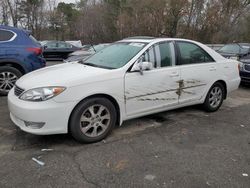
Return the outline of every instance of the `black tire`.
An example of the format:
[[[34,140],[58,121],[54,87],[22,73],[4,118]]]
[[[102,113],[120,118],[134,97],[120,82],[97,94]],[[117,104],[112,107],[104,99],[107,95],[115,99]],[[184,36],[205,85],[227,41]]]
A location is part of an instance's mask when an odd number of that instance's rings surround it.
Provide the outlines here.
[[[74,110],[73,110],[69,123],[69,130],[72,136],[78,141],[84,143],[91,143],[100,141],[109,135],[116,124],[117,114],[115,107],[111,101],[105,98],[101,98],[97,97],[99,98],[93,98],[87,99],[78,104]],[[102,121],[97,122],[98,120],[96,119],[92,121],[82,122],[81,118],[85,115],[91,115],[87,118],[92,119],[91,117],[93,117],[88,109],[94,106],[94,108],[98,109],[98,105],[101,106],[105,108],[104,112],[108,111],[107,112],[107,114],[110,114],[110,119],[107,124],[106,128],[102,130],[104,132],[99,135],[93,137],[88,135],[91,130],[93,130],[93,133],[95,128],[97,130],[102,128],[100,125],[98,128],[98,123],[100,123],[103,125]],[[83,132],[82,129],[86,128],[86,127],[90,126],[89,131]],[[93,123],[94,121],[95,125],[89,125]],[[84,126],[84,124],[85,123],[88,125]],[[100,117],[104,117],[102,116],[100,115]],[[100,108],[98,111],[99,112]],[[107,120],[102,120],[105,121]]]
[[[6,96],[11,88],[13,87],[17,79],[19,79],[22,75],[22,73],[17,69],[13,67],[9,66],[0,66],[0,95],[2,96]],[[6,76],[6,73],[11,73],[11,75],[15,75],[16,77],[16,79],[10,80],[11,82],[11,86],[10,84],[5,88],[4,89],[5,85],[1,85],[3,84],[3,79],[5,74]]]
[[[210,89],[207,94],[205,101],[203,104],[203,107],[205,111],[210,112],[214,112],[218,110],[221,106],[225,97],[225,90],[224,86],[220,82],[216,82]],[[212,98],[212,92],[215,91],[216,87],[217,88],[221,91],[221,98],[222,99],[218,100],[218,104],[213,106],[211,103],[210,98]]]

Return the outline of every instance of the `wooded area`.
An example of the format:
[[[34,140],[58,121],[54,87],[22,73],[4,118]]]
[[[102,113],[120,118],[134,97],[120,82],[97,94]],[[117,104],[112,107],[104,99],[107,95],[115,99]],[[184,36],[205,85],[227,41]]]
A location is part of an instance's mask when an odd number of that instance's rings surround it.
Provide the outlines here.
[[[56,0],[0,0],[0,23],[4,25],[11,25],[20,27],[31,30],[34,36],[39,40],[49,40],[53,39],[62,40],[82,40],[83,43],[95,43],[110,42],[130,36],[153,36],[176,37],[192,39],[200,41],[204,43],[224,43],[236,41],[239,42],[250,42],[250,0],[78,0],[75,4],[57,3]]]

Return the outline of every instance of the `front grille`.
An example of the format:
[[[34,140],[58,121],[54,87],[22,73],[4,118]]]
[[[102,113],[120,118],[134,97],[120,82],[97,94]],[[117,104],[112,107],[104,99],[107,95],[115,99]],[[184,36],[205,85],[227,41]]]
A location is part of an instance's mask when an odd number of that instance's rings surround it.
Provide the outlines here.
[[[250,64],[246,64],[245,63],[244,68],[246,71],[250,71]]]
[[[20,96],[24,91],[25,90],[17,86],[16,85],[14,89],[14,93],[16,96]]]

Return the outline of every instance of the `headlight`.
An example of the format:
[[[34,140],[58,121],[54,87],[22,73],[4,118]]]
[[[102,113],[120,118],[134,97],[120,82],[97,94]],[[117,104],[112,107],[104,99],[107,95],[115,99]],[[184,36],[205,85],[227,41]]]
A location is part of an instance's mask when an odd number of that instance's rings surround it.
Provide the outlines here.
[[[66,88],[64,87],[44,87],[42,88],[37,88],[29,90],[23,93],[20,97],[21,100],[30,101],[45,101],[54,97],[58,95],[63,92]]]

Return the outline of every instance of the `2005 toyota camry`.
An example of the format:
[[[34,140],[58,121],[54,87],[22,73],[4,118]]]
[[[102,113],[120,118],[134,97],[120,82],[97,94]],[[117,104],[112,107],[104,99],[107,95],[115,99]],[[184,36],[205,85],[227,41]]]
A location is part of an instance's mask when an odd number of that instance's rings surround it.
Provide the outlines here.
[[[17,81],[15,87],[9,92],[8,101],[11,119],[18,127],[27,132],[40,135],[57,134],[70,132],[76,140],[83,142],[96,142],[106,137],[116,125],[121,125],[123,121],[141,116],[195,104],[202,104],[205,110],[212,112],[218,110],[228,93],[238,88],[240,82],[238,62],[234,60],[226,59],[211,49],[198,42],[181,39],[163,38],[135,37],[116,42],[83,61],[62,64],[42,69],[26,75]]]

